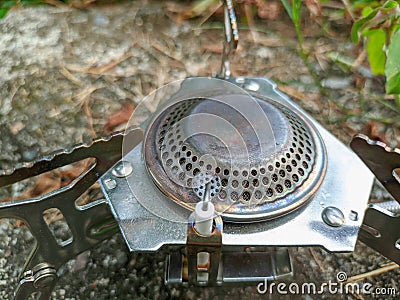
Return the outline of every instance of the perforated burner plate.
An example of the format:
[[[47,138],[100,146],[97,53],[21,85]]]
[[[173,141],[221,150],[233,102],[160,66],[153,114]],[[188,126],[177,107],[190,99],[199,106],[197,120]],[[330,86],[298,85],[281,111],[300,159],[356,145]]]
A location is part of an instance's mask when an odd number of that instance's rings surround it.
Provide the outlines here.
[[[310,198],[318,187],[324,175],[325,165],[325,153],[324,146],[316,130],[305,117],[274,101],[259,95],[253,97],[252,109],[259,112],[252,114],[240,111],[237,104],[248,100],[249,96],[232,94],[221,97],[188,99],[169,105],[154,118],[148,128],[144,145],[145,158],[148,169],[158,187],[174,201],[189,209],[193,209],[195,204],[200,200],[205,185],[201,175],[210,177],[209,182],[213,177],[218,185],[212,186],[212,200],[217,209],[226,220],[248,222],[274,218],[298,208]]]

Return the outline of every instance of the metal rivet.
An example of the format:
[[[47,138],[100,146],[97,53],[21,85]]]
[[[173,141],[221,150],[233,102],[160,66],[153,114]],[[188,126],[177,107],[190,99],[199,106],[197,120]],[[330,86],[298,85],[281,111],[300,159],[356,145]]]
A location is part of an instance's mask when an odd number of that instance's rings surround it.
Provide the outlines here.
[[[351,210],[350,214],[349,215],[349,219],[353,221],[357,221],[358,219],[358,213],[355,211]]]
[[[245,78],[243,77],[237,77],[236,79],[236,83],[243,84],[241,83],[245,83]]]
[[[110,190],[114,189],[117,185],[115,180],[108,178],[109,179],[105,179],[104,182],[105,187],[109,190]]]
[[[244,88],[251,91],[257,91],[260,89],[260,85],[257,82],[251,81],[250,82],[246,84]]]
[[[329,206],[331,207],[326,207],[322,212],[322,218],[325,223],[330,226],[335,227],[339,227],[343,225],[345,220],[343,212],[339,209],[335,207]]]
[[[395,248],[399,250],[400,250],[400,237],[395,243]]]
[[[133,171],[133,167],[131,163],[127,161],[121,161],[113,168],[112,173],[115,177],[117,177],[121,178],[129,176],[132,172]]]

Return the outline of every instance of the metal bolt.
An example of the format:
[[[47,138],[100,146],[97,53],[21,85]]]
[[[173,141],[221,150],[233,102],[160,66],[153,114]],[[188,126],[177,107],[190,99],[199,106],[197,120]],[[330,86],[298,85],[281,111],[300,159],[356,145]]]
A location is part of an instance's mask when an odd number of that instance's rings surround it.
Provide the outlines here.
[[[255,81],[251,81],[245,85],[245,89],[252,91],[258,91],[260,89],[260,85],[256,82]]]
[[[400,237],[395,243],[395,248],[399,250],[400,250]]]
[[[115,177],[122,178],[129,176],[133,171],[133,167],[131,163],[127,161],[121,161],[113,168],[112,173]]]
[[[49,267],[39,271],[38,272],[34,274],[34,281],[33,283],[34,287],[39,288],[45,287],[48,286],[54,282],[57,278],[56,270],[53,268]]]
[[[350,214],[349,215],[349,219],[353,221],[357,221],[358,219],[358,213],[355,211],[351,210]]]
[[[325,223],[330,226],[335,227],[339,227],[343,225],[345,220],[343,212],[339,209],[335,207],[329,206],[331,207],[326,207],[322,212],[322,218]]]
[[[108,178],[109,179],[106,179],[103,181],[105,186],[108,190],[110,190],[114,189],[117,185],[116,181],[112,179]]]

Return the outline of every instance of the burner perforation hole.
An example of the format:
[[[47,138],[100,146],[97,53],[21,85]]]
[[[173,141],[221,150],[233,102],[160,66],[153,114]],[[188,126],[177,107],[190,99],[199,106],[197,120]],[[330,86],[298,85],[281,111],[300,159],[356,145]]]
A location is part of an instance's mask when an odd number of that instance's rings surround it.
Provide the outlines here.
[[[278,175],[277,174],[273,174],[272,176],[272,180],[273,182],[277,182],[278,180]]]
[[[259,182],[258,179],[253,179],[252,184],[254,187],[258,187],[259,186]]]
[[[235,202],[238,201],[238,193],[234,191],[234,193],[233,191],[230,195],[231,200]]]
[[[251,196],[249,192],[248,191],[244,191],[246,192],[243,192],[242,197],[243,200],[247,202],[248,201],[249,201]]]

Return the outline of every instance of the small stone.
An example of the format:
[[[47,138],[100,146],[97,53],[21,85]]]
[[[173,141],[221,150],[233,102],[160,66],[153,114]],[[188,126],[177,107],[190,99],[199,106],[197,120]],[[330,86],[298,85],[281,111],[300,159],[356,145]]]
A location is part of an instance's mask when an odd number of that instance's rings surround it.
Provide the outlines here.
[[[346,88],[350,86],[352,81],[351,78],[342,78],[330,77],[332,78],[323,79],[321,83],[323,87],[324,87],[332,89],[341,89]]]

